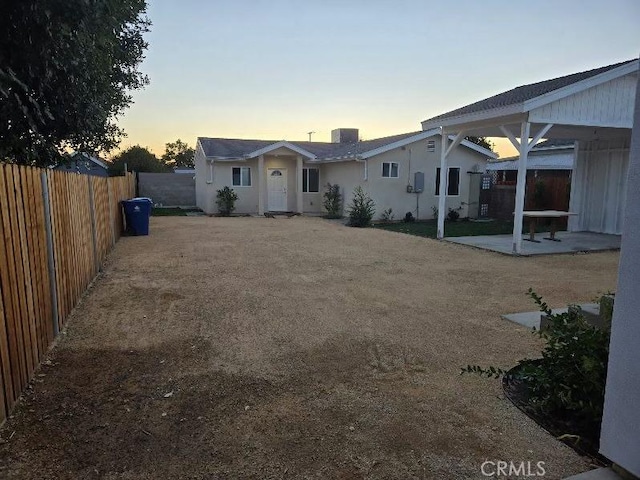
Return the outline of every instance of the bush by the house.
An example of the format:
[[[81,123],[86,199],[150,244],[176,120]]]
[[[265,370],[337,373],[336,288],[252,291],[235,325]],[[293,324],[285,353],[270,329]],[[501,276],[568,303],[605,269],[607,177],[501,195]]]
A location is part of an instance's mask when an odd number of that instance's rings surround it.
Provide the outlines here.
[[[354,196],[351,204],[349,208],[349,225],[355,227],[365,227],[369,226],[375,213],[375,203],[367,193],[359,186],[354,189]]]
[[[534,333],[547,341],[540,359],[522,359],[516,367],[509,371],[494,367],[485,368],[470,365],[462,369],[462,373],[473,373],[496,378],[505,376],[507,381],[521,383],[526,393],[526,407],[537,415],[561,420],[567,429],[575,430],[563,432],[572,436],[584,436],[593,443],[597,444],[602,416],[609,349],[610,323],[607,328],[598,328],[587,323],[578,307],[570,307],[567,312],[554,314],[541,297],[530,289],[528,293],[539,307],[540,311],[549,317],[549,326]]]
[[[413,216],[412,212],[408,212],[405,214],[404,221],[406,223],[411,223],[415,221],[415,217]]]
[[[449,208],[447,216],[449,220],[454,222],[458,220],[460,216],[459,209],[460,211],[461,207],[457,209]]]
[[[340,192],[340,187],[336,184],[327,183],[325,193],[324,191],[323,198],[324,196],[323,205],[327,213],[327,218],[341,218],[342,202],[342,196]]]
[[[222,216],[230,216],[235,209],[235,203],[238,199],[238,197],[234,190],[226,186],[223,189],[217,190],[216,200],[216,204],[218,208],[219,214]]]
[[[392,208],[388,208],[382,212],[380,219],[383,223],[387,223],[392,222],[395,216],[393,213]]]

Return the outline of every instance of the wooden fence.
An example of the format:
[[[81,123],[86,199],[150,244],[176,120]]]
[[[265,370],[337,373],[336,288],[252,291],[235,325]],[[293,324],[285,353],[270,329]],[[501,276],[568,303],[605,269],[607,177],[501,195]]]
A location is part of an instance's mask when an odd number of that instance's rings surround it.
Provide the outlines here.
[[[102,262],[121,234],[123,222],[120,201],[134,196],[135,186],[134,176],[103,178],[0,163],[0,424],[6,418],[20,394],[26,386],[54,338],[63,327],[68,316],[98,271]]]

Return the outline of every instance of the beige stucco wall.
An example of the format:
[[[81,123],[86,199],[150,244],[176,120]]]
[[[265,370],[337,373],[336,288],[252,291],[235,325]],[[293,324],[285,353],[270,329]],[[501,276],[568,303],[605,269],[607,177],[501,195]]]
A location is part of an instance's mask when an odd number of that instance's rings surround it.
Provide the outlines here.
[[[213,161],[213,182],[209,181],[211,176],[209,166],[201,152],[197,152],[195,161],[196,167],[196,198],[197,206],[207,213],[217,213],[217,207],[215,203],[217,191],[225,186],[232,187],[238,196],[235,213],[246,214],[256,214],[258,210],[259,191],[258,158],[245,161]],[[292,211],[297,211],[297,157],[287,150],[280,149],[273,152],[273,155],[264,155],[264,209],[268,211],[267,177],[269,169],[278,168],[286,171],[287,179],[287,210]],[[307,213],[317,213],[321,212],[323,176],[323,165],[303,163],[303,167],[320,168],[320,193],[303,193],[303,211]],[[251,187],[232,186],[232,171],[233,167],[251,167]]]
[[[307,213],[317,213],[322,211],[322,196],[327,183],[339,184],[343,195],[344,215],[352,199],[354,188],[359,185],[370,194],[376,204],[376,219],[385,209],[392,208],[396,219],[402,219],[407,211],[416,216],[416,194],[406,192],[407,185],[414,185],[414,172],[421,171],[425,173],[425,191],[419,195],[419,219],[433,218],[433,207],[437,207],[438,198],[435,194],[436,169],[440,163],[440,136],[429,138],[435,141],[435,151],[427,152],[427,139],[367,159],[368,175],[365,181],[365,163],[361,161],[334,162],[319,164],[305,162],[303,167],[317,167],[320,171],[320,193],[303,193],[303,211]],[[216,191],[226,185],[231,186],[233,167],[251,166],[252,187],[233,187],[239,197],[236,207],[236,213],[258,213],[258,160],[231,162],[214,161],[214,183],[208,184],[209,172],[205,161],[196,154],[196,198],[198,206],[208,213],[216,213],[215,199]],[[461,207],[460,216],[467,217],[471,174],[466,173],[476,166],[481,171],[485,169],[486,159],[483,155],[464,146],[458,146],[449,156],[449,167],[460,167],[460,195],[447,198],[447,209]],[[296,197],[297,185],[296,156],[286,149],[265,156],[265,183],[268,168],[279,168],[287,170],[287,203],[289,211],[297,211]],[[399,178],[382,178],[382,162],[397,162],[399,166]],[[267,188],[264,184],[264,208],[268,210]]]
[[[419,195],[419,218],[428,219],[433,217],[433,207],[437,208],[438,198],[435,194],[436,168],[440,166],[440,136],[429,138],[435,141],[435,150],[431,152],[427,151],[427,140],[423,140],[407,145],[404,149],[400,148],[369,158],[367,180],[364,180],[365,167],[363,162],[352,161],[326,164],[323,185],[328,182],[339,184],[343,193],[345,214],[353,196],[353,189],[359,185],[372,197],[376,204],[376,213],[375,218],[379,218],[383,210],[392,209],[396,219],[401,219],[409,211],[416,217],[416,193],[406,193],[407,185],[414,185],[414,172],[421,171],[425,173],[425,191]],[[463,207],[460,213],[461,217],[468,217],[468,207],[471,175],[467,173],[478,164],[479,171],[483,171],[486,164],[486,158],[481,154],[463,146],[458,146],[449,156],[449,167],[460,167],[460,191],[458,196],[448,197],[446,201],[447,209]],[[399,174],[398,178],[382,178],[382,162],[398,162]]]

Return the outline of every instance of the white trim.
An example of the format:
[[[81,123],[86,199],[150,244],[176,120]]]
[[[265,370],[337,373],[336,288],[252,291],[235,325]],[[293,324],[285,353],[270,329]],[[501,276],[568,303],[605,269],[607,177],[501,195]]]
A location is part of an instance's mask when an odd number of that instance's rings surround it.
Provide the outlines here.
[[[525,113],[558,100],[637,71],[639,67],[639,61],[635,60],[603,73],[552,91],[525,101],[502,107],[443,118],[428,119],[421,122],[422,129],[449,126],[465,126],[465,129],[471,129],[466,125],[486,120],[490,120],[513,115]],[[501,120],[501,124],[517,123],[510,120]]]
[[[395,161],[387,161],[385,162],[381,162],[381,178],[386,179],[396,179],[400,178],[400,172],[399,168],[400,166],[399,162]],[[384,164],[389,164],[389,176],[384,176]],[[392,165],[395,164],[396,166],[396,171],[397,175],[395,176],[391,176],[392,170]]]
[[[453,165],[455,166],[447,166],[446,187],[447,193],[444,198],[453,198],[460,197],[461,185],[461,177],[462,167]],[[448,195],[449,183],[449,171],[452,169],[459,169],[458,180],[458,195]],[[436,184],[439,188],[440,185],[437,181],[437,173],[441,166],[436,166],[435,169],[436,180]],[[438,198],[441,196],[434,191],[434,197]]]
[[[409,137],[382,146],[362,153],[358,156],[362,159],[366,159],[406,145],[437,135],[439,133],[438,129],[434,129],[425,131]]]
[[[280,148],[286,148],[292,151],[301,155],[305,156],[310,159],[317,159],[316,155],[295,145],[283,140],[247,154],[245,158],[252,158],[267,154],[272,151],[276,150]]]
[[[461,139],[463,140],[459,144],[476,151],[484,155],[494,159],[498,159],[498,154],[494,152],[472,142],[465,139]],[[451,140],[455,138],[453,135],[450,135],[449,138]]]
[[[235,188],[252,188],[253,186],[253,180],[251,172],[251,167],[243,166],[232,166],[231,169],[232,178],[231,179],[231,186]],[[249,179],[251,183],[250,185],[234,185],[233,180],[233,169],[238,167],[241,171],[240,172],[240,181],[242,184],[242,169],[248,169],[249,171]]]
[[[302,187],[302,193],[305,194],[316,194],[320,193],[321,188],[320,173],[320,168],[316,166],[304,166],[303,164],[302,171],[302,180],[303,178]],[[309,169],[313,169],[318,171],[318,191],[313,192],[309,191],[304,192],[304,170],[307,170],[307,190],[309,190],[309,180],[308,171]]]
[[[621,77],[638,71],[639,67],[639,60],[635,60],[618,67],[580,81],[552,91],[524,102],[523,106],[526,111],[530,111],[553,102],[581,92],[591,88]]]

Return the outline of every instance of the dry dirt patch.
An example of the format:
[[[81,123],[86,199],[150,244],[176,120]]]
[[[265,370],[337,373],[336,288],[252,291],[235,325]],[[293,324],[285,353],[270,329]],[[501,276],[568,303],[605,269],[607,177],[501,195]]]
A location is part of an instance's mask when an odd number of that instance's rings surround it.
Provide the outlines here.
[[[560,478],[589,468],[587,462],[543,431],[503,398],[498,382],[457,375],[461,366],[472,363],[512,366],[519,358],[536,355],[540,345],[524,328],[501,320],[499,314],[533,309],[524,293],[531,285],[554,307],[591,300],[596,294],[615,288],[618,253],[515,258],[386,231],[351,229],[319,219],[153,217],[150,237],[123,238],[109,259],[106,268],[72,316],[68,328],[10,420],[0,432],[0,477],[18,478],[480,478],[480,464],[487,459],[546,461],[547,478]]]

